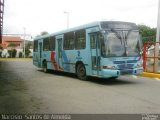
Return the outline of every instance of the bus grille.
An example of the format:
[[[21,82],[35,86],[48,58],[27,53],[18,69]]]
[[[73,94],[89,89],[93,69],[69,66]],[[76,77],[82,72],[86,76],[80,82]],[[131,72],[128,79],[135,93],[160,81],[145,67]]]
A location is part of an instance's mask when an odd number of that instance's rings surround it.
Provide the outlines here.
[[[118,67],[118,69],[133,69],[134,64],[121,64],[117,65]]]
[[[112,63],[117,64],[117,66],[119,70],[128,69],[133,69],[134,66],[135,65],[130,63],[136,63],[138,61],[134,60],[130,60],[126,61],[115,61]]]
[[[127,63],[137,63],[137,60],[128,60]]]
[[[126,62],[129,63],[137,63],[137,60],[129,60],[127,61],[115,61],[112,63],[117,64],[125,64]]]
[[[117,64],[125,64],[125,61],[115,61],[112,63]]]

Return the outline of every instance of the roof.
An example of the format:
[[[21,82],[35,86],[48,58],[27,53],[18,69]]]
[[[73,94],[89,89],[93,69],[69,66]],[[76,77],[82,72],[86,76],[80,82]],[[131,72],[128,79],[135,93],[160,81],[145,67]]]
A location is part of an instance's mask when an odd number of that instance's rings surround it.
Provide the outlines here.
[[[49,36],[60,35],[64,33],[78,30],[83,29],[89,28],[95,26],[93,27],[98,26],[99,26],[99,22],[94,22],[90,23],[76,27],[67,29],[65,30],[54,33],[41,36],[36,37],[35,40],[40,39],[42,39]]]
[[[122,28],[127,29],[138,29],[138,28],[135,23],[128,22],[116,21],[95,21],[97,22],[93,22],[86,24],[76,27],[65,30],[51,34],[49,34],[41,36],[35,38],[35,40],[39,39],[43,39],[43,38],[51,36],[64,34],[64,33],[78,30],[83,29],[92,28],[90,27],[95,27],[99,26],[99,28],[104,30],[106,29],[110,29],[115,28],[113,29],[117,28],[116,29]]]
[[[20,37],[14,36],[3,36],[2,39],[3,41],[8,42],[22,42],[23,41]]]

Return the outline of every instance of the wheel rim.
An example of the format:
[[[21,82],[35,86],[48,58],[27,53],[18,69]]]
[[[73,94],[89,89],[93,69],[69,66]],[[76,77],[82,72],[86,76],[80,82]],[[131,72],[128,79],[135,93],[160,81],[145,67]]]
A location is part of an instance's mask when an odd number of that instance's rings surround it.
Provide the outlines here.
[[[86,75],[86,71],[84,66],[83,65],[79,65],[78,67],[77,74],[80,79],[85,79]]]

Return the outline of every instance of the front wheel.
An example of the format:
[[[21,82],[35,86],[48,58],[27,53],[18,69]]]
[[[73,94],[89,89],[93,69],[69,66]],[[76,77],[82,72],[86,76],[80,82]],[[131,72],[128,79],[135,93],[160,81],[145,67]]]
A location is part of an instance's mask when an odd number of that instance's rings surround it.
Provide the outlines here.
[[[112,77],[109,79],[113,79],[113,80],[118,78],[118,76],[116,77]]]
[[[86,71],[85,66],[82,64],[78,64],[77,68],[76,69],[76,73],[78,78],[82,80],[87,80]]]

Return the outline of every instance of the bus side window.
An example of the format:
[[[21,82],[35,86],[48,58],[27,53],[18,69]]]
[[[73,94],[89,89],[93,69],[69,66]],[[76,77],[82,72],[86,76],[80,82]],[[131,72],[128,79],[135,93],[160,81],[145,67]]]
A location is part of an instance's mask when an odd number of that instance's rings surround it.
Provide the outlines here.
[[[50,51],[54,51],[55,49],[55,36],[51,36],[53,37],[50,37],[50,42],[49,40],[50,46]]]
[[[76,31],[75,36],[75,45],[76,49],[85,49],[86,45],[86,33],[85,28],[84,30],[80,30]]]
[[[35,40],[34,43],[34,52],[38,52],[38,40]]]
[[[90,42],[91,46],[91,49],[95,49],[96,47],[96,40],[94,35],[91,35],[90,41],[91,43]]]
[[[49,51],[50,50],[49,37],[48,38],[44,38],[43,41],[43,51]]]
[[[65,33],[64,36],[63,48],[66,50],[70,50],[74,49],[74,32],[67,32],[69,33]]]

